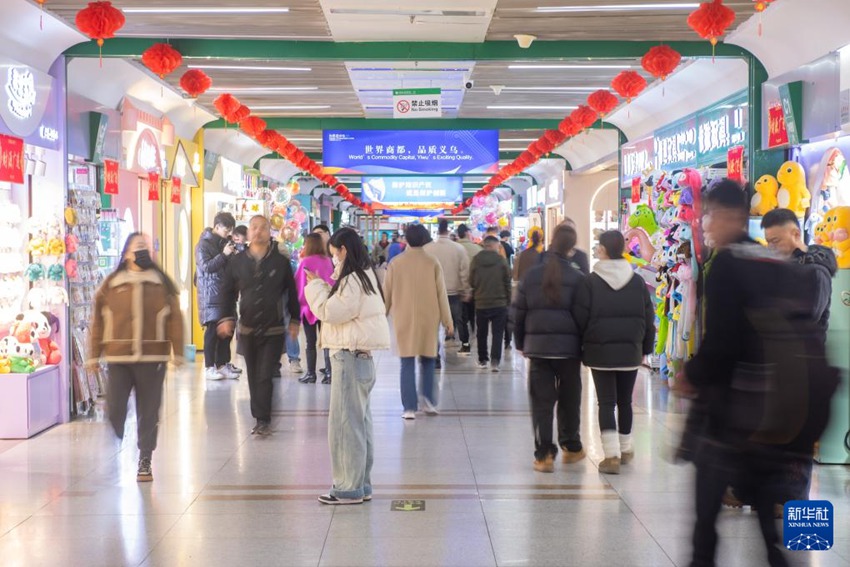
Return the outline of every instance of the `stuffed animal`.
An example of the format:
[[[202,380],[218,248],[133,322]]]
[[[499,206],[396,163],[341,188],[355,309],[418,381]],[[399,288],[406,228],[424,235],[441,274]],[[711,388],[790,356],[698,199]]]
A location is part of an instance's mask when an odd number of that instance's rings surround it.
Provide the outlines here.
[[[764,175],[754,184],[755,193],[751,201],[751,214],[755,216],[763,216],[770,211],[779,207],[778,198],[779,187],[777,179],[770,175]]]
[[[787,161],[780,169],[777,175],[777,181],[781,184],[777,197],[779,207],[789,209],[795,212],[798,217],[803,217],[811,202],[811,195],[806,185],[806,177],[805,170],[801,164],[791,161]]]
[[[653,235],[659,228],[653,212],[650,207],[644,204],[640,204],[636,208],[635,212],[629,217],[628,223],[631,228],[643,228],[649,236]]]
[[[846,206],[842,206],[834,208],[827,212],[827,230],[832,229],[831,234],[829,238],[838,263],[839,269],[850,269],[850,207]]]
[[[68,233],[65,238],[66,249],[67,253],[72,254],[77,252],[79,241],[78,237],[72,233]]]
[[[50,328],[49,324],[43,314],[37,311],[31,310],[18,315],[10,328],[10,337],[14,338],[17,344],[10,344],[8,355],[27,356],[35,359],[38,364],[43,363],[41,347],[38,341],[38,332],[39,326],[43,325],[42,330],[46,328],[49,333]]]
[[[823,220],[816,224],[814,228],[813,240],[815,244],[830,247],[832,246],[831,238],[832,234],[832,231],[828,222],[828,216],[825,215]]]
[[[30,240],[27,245],[27,251],[34,257],[39,257],[48,254],[48,244],[46,240],[38,236],[33,236]]]
[[[11,372],[11,362],[9,358],[5,356],[0,356],[0,374],[7,374]]]
[[[59,345],[51,338],[58,333],[59,320],[56,316],[48,312],[34,314],[37,323],[36,330],[37,341],[41,350],[42,364],[55,365],[59,364],[62,359]]]
[[[66,251],[66,247],[64,241],[59,238],[52,238],[48,243],[47,250],[48,248],[48,254],[52,256],[59,256],[64,255]]]
[[[17,373],[28,374],[33,372],[36,368],[36,367],[32,358],[21,356],[9,356],[10,364],[11,364],[10,369],[12,373]]]

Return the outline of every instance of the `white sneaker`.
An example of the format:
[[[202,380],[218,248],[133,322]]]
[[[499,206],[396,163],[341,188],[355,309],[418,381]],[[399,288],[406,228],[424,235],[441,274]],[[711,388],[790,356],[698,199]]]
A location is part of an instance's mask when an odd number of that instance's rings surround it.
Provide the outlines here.
[[[500,371],[500,365],[497,363],[491,363],[490,366],[490,371],[493,373],[499,373]]]
[[[205,371],[204,375],[206,379],[211,380],[219,381],[225,379],[225,377],[219,370],[214,367],[208,367]]]
[[[480,361],[477,364],[477,368],[480,369],[487,369],[488,367],[488,362],[484,362]]]
[[[290,361],[289,368],[290,373],[295,374],[302,374],[303,370],[301,366],[300,361],[296,360]]]
[[[231,363],[227,363],[225,366],[232,372],[236,374],[242,374],[243,370],[240,368],[236,366]]]
[[[430,401],[426,396],[420,396],[420,406],[426,415],[433,416],[439,415],[439,411]]]
[[[216,370],[226,379],[235,380],[239,380],[239,375],[231,370],[227,365],[223,365]]]
[[[408,420],[414,420],[415,418],[415,412],[411,410],[408,410],[403,412],[402,417],[403,419]]]

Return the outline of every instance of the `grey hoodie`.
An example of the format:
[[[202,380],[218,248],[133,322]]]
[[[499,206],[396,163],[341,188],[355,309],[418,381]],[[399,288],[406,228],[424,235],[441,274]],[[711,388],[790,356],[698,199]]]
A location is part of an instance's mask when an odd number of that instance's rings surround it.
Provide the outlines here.
[[[599,260],[592,271],[605,281],[614,291],[618,291],[624,288],[631,280],[634,275],[634,273],[628,261],[624,259],[618,259],[614,260]]]

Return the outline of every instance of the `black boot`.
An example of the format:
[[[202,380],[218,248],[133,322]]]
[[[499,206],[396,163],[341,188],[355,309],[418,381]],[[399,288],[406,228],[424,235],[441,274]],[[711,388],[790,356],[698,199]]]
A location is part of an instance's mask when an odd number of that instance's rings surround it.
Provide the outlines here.
[[[299,382],[303,384],[309,384],[316,383],[317,379],[317,375],[315,373],[307,372],[303,377],[299,379]]]
[[[323,378],[321,383],[326,385],[331,384],[331,373],[328,369],[324,369],[322,370]]]

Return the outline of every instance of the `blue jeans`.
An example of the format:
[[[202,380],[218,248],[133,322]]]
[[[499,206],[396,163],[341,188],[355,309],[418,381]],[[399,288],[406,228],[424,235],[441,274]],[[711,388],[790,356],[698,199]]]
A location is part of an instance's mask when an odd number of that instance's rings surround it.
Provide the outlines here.
[[[401,357],[401,393],[403,406],[405,411],[416,411],[418,408],[418,400],[416,382],[416,357]],[[420,385],[419,392],[429,400],[433,405],[437,406],[434,384],[434,379],[436,359],[427,357],[419,357],[420,365]]]
[[[300,346],[299,342],[297,338],[293,339],[287,331],[286,336],[286,351],[289,362],[296,361],[300,361]]]
[[[370,395],[376,380],[374,361],[369,352],[341,350],[333,354],[330,408],[328,426],[328,437],[331,455],[333,484],[330,494],[338,498],[361,498],[372,494],[371,473],[373,462],[373,430],[370,400]]]

